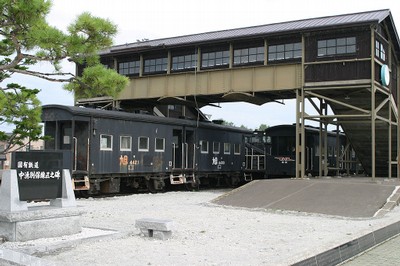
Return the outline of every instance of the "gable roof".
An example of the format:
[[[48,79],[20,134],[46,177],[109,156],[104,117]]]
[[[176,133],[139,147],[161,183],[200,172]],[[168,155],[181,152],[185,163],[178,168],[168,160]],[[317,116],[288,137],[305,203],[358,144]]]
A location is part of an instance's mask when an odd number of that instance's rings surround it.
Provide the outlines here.
[[[356,13],[322,17],[270,24],[241,28],[216,31],[182,36],[143,41],[127,44],[113,46],[109,49],[101,52],[102,55],[112,53],[117,53],[127,51],[139,51],[153,49],[188,45],[201,43],[222,41],[243,38],[247,38],[285,33],[298,32],[304,32],[312,30],[318,30],[337,27],[376,24],[380,23],[389,17],[389,29],[396,47],[397,54],[400,54],[400,41],[389,9],[378,10]]]

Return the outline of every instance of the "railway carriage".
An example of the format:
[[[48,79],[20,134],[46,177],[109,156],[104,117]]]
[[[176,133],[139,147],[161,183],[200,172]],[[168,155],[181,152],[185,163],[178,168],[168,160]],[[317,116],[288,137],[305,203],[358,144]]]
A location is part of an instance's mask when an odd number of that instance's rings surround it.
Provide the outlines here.
[[[265,131],[259,131],[250,137],[246,137],[246,165],[251,167],[246,167],[246,172],[254,175],[258,174],[266,178],[277,177],[294,177],[296,172],[296,125],[279,125],[267,128]],[[309,126],[305,126],[305,169],[307,174],[313,176],[320,176],[320,158],[322,155],[322,175],[352,174],[357,173],[362,170],[358,163],[353,150],[346,137],[343,133],[330,131],[326,133],[326,155],[320,145],[319,129]]]
[[[179,119],[140,114],[58,105],[48,105],[42,107],[42,119],[45,129],[45,135],[50,137],[45,143],[45,150],[61,150],[64,155],[64,168],[71,170],[75,190],[90,194],[101,193],[114,193],[129,189],[148,189],[153,192],[162,191],[168,182],[173,185],[184,184],[191,188],[197,188],[200,183],[205,183],[223,177],[227,182],[233,184],[241,181],[245,164],[245,158],[243,145],[245,136],[252,133],[247,130],[219,125],[209,122],[202,122],[184,119]]]

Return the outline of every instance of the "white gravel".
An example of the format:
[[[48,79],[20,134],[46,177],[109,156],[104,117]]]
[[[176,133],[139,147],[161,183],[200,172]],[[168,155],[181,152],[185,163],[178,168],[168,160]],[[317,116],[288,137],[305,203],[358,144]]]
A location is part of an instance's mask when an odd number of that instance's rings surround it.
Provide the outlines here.
[[[42,256],[47,260],[62,265],[288,265],[344,243],[385,226],[400,220],[400,208],[398,207],[382,218],[370,219],[354,219],[278,211],[254,210],[226,207],[210,204],[208,202],[230,190],[214,190],[197,192],[170,192],[162,194],[139,194],[106,198],[78,199],[78,205],[86,212],[82,218],[82,226],[87,227],[111,229],[126,233],[126,237],[118,239],[108,239],[86,242],[65,250]],[[172,219],[175,227],[171,239],[165,241],[143,237],[135,227],[135,219],[145,218]]]

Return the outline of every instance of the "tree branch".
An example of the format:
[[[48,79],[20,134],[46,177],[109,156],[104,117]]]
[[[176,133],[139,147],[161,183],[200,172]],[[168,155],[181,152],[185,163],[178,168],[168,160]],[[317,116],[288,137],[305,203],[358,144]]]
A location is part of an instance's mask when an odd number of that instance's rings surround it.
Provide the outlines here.
[[[77,78],[76,77],[74,74],[65,72],[66,73],[43,73],[34,71],[17,69],[10,69],[9,71],[22,74],[29,75],[44,79],[49,81],[60,82],[70,82]],[[69,78],[52,78],[52,76],[69,76],[67,75],[72,76]]]

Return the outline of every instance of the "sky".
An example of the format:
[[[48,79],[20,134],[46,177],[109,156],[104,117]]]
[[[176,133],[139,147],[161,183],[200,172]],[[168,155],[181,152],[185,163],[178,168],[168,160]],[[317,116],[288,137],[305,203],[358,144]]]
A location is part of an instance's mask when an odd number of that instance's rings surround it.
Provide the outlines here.
[[[137,0],[133,1],[121,0],[53,0],[53,6],[47,20],[52,25],[64,31],[70,25],[81,12],[89,12],[93,15],[108,19],[118,26],[118,33],[114,40],[114,45],[129,43],[142,39],[156,39],[252,26],[318,17],[385,9],[390,9],[397,29],[400,30],[400,5],[398,0],[365,0],[361,1],[349,0],[310,0],[306,1],[292,0],[224,0],[203,0],[199,1],[187,0]],[[287,100],[284,105],[275,103],[269,103],[259,106],[246,103],[233,103],[221,104],[221,108],[211,107],[201,108],[204,113],[211,115],[211,119],[223,119],[239,126],[243,125],[249,128],[255,129],[261,124],[274,125],[295,123],[295,100]],[[62,84],[54,83],[31,77],[23,77],[16,75],[13,79],[30,88],[40,88],[39,98],[43,104],[60,104],[73,105],[73,94],[62,90]],[[68,63],[63,63],[63,70],[74,73],[75,65]],[[48,67],[44,64],[37,67],[44,68]]]

